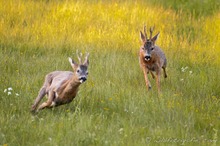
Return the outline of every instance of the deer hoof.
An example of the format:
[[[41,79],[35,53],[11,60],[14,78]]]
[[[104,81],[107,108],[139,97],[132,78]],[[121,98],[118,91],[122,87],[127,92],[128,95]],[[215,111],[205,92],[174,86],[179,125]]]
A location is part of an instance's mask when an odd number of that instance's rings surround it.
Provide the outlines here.
[[[32,112],[36,110],[36,106],[34,105],[32,105],[31,109],[31,113]]]

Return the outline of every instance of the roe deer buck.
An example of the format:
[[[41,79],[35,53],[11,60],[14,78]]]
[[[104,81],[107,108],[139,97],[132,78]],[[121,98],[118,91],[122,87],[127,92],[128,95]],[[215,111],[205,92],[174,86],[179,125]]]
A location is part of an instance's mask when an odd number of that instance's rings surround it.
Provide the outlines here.
[[[79,65],[70,58],[69,57],[69,61],[74,71],[75,72],[67,71],[55,71],[50,73],[46,75],[44,84],[43,85],[39,92],[39,94],[35,100],[34,104],[32,106],[31,111],[34,112],[42,109],[57,106],[64,104],[70,103],[75,97],[78,91],[78,89],[81,83],[85,82],[87,80],[88,70],[89,61],[88,60],[89,54],[88,52],[85,58],[85,60],[82,64],[82,54],[80,54],[80,56],[77,54],[79,61]],[[41,100],[47,93],[48,99],[47,101],[42,103],[37,110],[37,107]]]
[[[153,38],[152,35],[154,27],[152,28],[151,26],[150,31],[150,37],[148,38],[147,39],[146,26],[144,26],[144,35],[141,30],[140,32],[140,36],[142,43],[139,54],[139,62],[141,67],[142,67],[146,84],[147,90],[151,89],[151,85],[148,79],[147,73],[148,75],[149,71],[152,76],[152,78],[155,78],[155,76],[153,72],[156,72],[156,82],[158,89],[158,93],[160,93],[160,80],[161,68],[163,69],[165,78],[167,77],[166,70],[167,61],[165,55],[161,49],[157,46],[156,47],[155,43],[159,35],[159,33],[157,33]]]

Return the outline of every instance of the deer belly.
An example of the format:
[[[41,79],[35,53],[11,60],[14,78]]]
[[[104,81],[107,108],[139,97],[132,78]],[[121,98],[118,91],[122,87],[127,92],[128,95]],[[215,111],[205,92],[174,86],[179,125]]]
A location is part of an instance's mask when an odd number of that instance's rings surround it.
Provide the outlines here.
[[[148,65],[146,66],[148,70],[153,71],[157,70],[155,69],[157,68],[153,65]]]
[[[69,103],[73,100],[74,96],[73,98],[64,98],[58,97],[54,99],[55,104],[56,106]]]

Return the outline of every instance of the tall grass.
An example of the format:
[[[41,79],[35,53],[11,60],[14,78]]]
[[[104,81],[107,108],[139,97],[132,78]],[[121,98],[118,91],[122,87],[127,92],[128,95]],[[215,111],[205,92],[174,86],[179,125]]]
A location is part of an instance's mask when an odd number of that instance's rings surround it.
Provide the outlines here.
[[[165,2],[159,0],[145,1],[43,1],[1,0],[0,5],[0,56],[1,60],[0,69],[0,145],[138,145],[219,145],[220,111],[219,107],[220,89],[219,83],[220,55],[220,22],[219,1],[182,1],[178,2],[171,0]],[[71,57],[76,58],[75,51],[90,52],[89,80],[81,86],[78,95],[71,104],[48,110],[44,110],[36,115],[32,115],[29,110],[42,84],[46,74],[55,70],[72,70],[66,58]],[[158,98],[155,81],[150,79],[153,88],[150,92],[146,91],[143,74],[138,64],[138,52],[140,45],[139,32],[145,23],[148,26],[156,25],[156,31],[161,31],[157,44],[163,48],[168,60],[168,79],[162,79],[162,96]]]

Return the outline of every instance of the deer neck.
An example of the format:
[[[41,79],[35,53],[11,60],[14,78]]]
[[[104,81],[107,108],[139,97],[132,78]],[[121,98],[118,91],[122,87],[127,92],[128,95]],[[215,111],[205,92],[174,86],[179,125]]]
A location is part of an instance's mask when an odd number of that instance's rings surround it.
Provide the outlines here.
[[[73,76],[71,79],[66,82],[59,88],[57,92],[60,98],[61,97],[75,97],[75,96],[78,91],[78,87],[79,87],[81,83],[79,81],[77,77]]]
[[[73,76],[70,81],[68,85],[70,88],[78,88],[79,87],[81,83],[80,82],[76,76]]]

